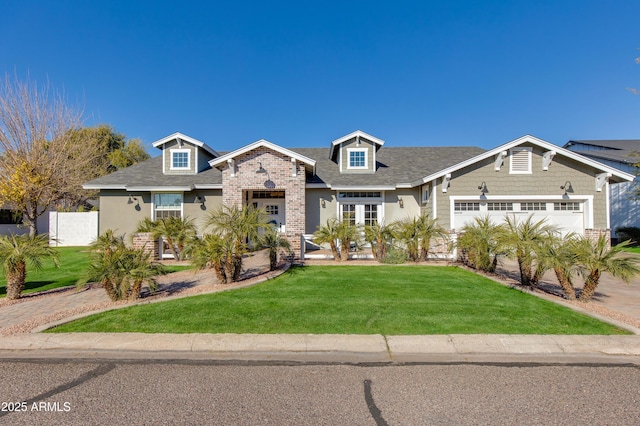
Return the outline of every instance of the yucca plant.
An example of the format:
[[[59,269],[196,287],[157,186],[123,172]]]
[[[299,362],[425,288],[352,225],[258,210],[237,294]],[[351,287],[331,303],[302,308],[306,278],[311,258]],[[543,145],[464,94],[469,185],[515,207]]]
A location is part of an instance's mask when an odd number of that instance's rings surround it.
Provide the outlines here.
[[[49,246],[49,240],[48,235],[44,234],[32,236],[28,235],[16,235],[13,234],[0,236],[0,258],[7,283],[6,286],[6,297],[11,300],[20,298],[25,286],[27,274],[27,265],[36,270],[42,269],[42,260],[48,258],[53,260],[55,266],[59,267],[59,253],[53,248]]]

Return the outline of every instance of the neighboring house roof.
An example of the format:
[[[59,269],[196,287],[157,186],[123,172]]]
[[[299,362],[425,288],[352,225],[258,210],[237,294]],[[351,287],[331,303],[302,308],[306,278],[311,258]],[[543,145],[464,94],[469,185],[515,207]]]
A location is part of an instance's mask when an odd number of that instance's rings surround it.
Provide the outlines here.
[[[616,161],[621,163],[630,165],[639,162],[640,158],[637,154],[640,154],[640,140],[571,140],[562,147],[589,157],[612,161]]]
[[[165,144],[174,140],[180,140],[185,141],[201,148],[213,156],[216,157],[220,156],[220,154],[204,143],[198,140],[183,134],[179,132],[173,134],[159,140],[153,143],[152,146],[156,148],[160,147]]]
[[[181,189],[187,190],[198,189],[213,189],[222,187],[222,174],[218,169],[210,168],[196,174],[163,174],[162,155],[153,158],[102,177],[93,180],[83,185],[84,189],[125,189],[129,191],[143,191]]]
[[[531,144],[536,145],[553,153],[552,158],[556,155],[562,155],[592,167],[614,177],[616,181],[633,181],[635,176],[598,162],[569,150],[560,147],[530,135],[526,135],[498,147],[466,160],[460,163],[426,176],[419,181],[412,182],[414,186],[419,184],[428,182],[446,175],[485,159],[496,156],[512,148],[525,144]]]

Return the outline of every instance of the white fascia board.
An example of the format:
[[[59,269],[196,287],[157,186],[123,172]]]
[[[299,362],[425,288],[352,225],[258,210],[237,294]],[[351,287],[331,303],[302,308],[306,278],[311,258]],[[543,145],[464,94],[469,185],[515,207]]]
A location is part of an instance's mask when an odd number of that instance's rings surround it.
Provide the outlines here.
[[[330,185],[323,183],[309,183],[305,185],[305,188],[310,189],[330,189]]]
[[[356,130],[356,131],[332,141],[329,155],[329,158],[332,158],[335,147],[342,143],[359,136],[360,137],[370,141],[380,146],[384,145],[384,141],[369,134],[360,130]]]
[[[194,184],[193,187],[195,189],[223,189],[223,185],[221,184]]]
[[[84,189],[92,190],[109,189],[126,189],[126,185],[124,184],[85,184],[81,186]]]
[[[498,147],[478,155],[462,162],[416,181],[412,183],[415,186],[423,184],[435,179],[464,168],[477,162],[496,155],[503,151],[507,151],[510,149],[525,143],[530,143],[544,148],[548,150],[555,151],[556,153],[583,163],[592,167],[612,174],[624,180],[631,181],[636,177],[631,174],[627,173],[601,163],[543,140],[530,135],[526,135]]]
[[[152,143],[153,147],[157,148],[173,140],[180,139],[184,141],[199,147],[203,149],[212,155],[218,157],[221,155],[218,153],[203,142],[183,134],[179,132],[173,134]]]
[[[388,191],[395,190],[397,186],[389,186],[373,185],[369,186],[365,185],[349,186],[333,186],[333,185],[329,188],[333,190],[344,191],[358,191],[362,190],[371,191]]]
[[[588,200],[593,201],[594,197],[593,195],[582,195],[569,194],[565,195],[509,195],[493,196],[487,195],[481,198],[479,195],[458,195],[448,197],[451,199],[467,201],[472,200],[478,201],[479,200],[484,202],[489,201],[513,201],[518,202],[522,200],[527,201],[567,201],[572,200],[576,201],[581,200]]]
[[[193,184],[189,186],[145,186],[127,187],[126,189],[131,192],[133,191],[137,192],[142,191],[161,192],[180,191],[192,191],[194,188]]]
[[[209,165],[212,167],[225,163],[228,159],[232,159],[240,155],[251,151],[260,147],[264,147],[280,153],[303,163],[311,167],[314,175],[315,173],[316,161],[312,159],[280,146],[263,139],[261,139],[253,143],[212,160],[209,161]]]
[[[402,183],[400,184],[396,184],[395,187],[399,189],[402,188],[412,188],[416,186],[409,183]]]

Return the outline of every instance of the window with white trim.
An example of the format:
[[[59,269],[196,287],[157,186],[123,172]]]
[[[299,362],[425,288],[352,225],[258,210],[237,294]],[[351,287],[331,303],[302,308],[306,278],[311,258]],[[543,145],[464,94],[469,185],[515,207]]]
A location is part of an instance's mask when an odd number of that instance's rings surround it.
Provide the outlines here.
[[[519,148],[514,148],[510,150],[510,174],[532,174],[532,148],[526,147],[521,147]]]
[[[546,211],[546,202],[521,202],[520,205],[520,210],[523,211]]]
[[[154,196],[154,219],[158,219],[172,217],[182,217],[182,209],[183,197],[182,193],[156,193]]]
[[[364,169],[368,168],[368,148],[347,148],[348,158],[348,169]]]
[[[557,211],[581,211],[581,202],[554,202],[554,210]]]
[[[455,202],[454,205],[454,211],[458,212],[465,211],[479,211],[480,209],[480,203],[478,202]]]
[[[169,151],[171,155],[171,159],[170,170],[190,170],[190,159],[191,151],[188,149],[173,149]]]
[[[490,211],[513,211],[513,203],[511,202],[490,202],[488,203],[487,204],[487,210]]]

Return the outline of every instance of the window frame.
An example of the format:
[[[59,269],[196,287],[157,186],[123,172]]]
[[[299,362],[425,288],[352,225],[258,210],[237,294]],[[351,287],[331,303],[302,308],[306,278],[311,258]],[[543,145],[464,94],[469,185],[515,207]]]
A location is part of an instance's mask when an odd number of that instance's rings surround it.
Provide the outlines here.
[[[365,170],[369,168],[368,163],[368,148],[347,148],[347,169],[352,170]],[[352,165],[352,159],[351,154],[362,153],[364,154],[364,166],[356,166]]]
[[[158,211],[169,212],[179,212],[179,216],[174,216],[177,217],[183,218],[184,212],[184,192],[154,192],[152,195],[152,201],[151,205],[153,221],[158,219],[157,213]],[[180,204],[179,208],[158,208],[157,197],[163,195],[179,195],[180,199]],[[170,215],[162,217],[170,217]]]
[[[184,149],[170,149],[170,170],[191,170],[191,151],[190,149],[186,149],[182,148]],[[187,155],[186,159],[187,165],[186,167],[178,167],[174,165],[174,155],[177,154],[183,154],[186,153]]]

